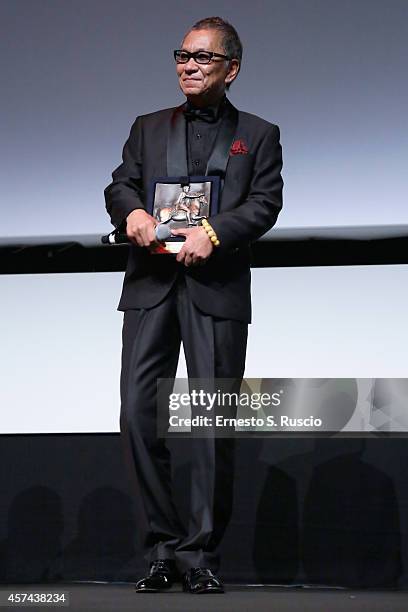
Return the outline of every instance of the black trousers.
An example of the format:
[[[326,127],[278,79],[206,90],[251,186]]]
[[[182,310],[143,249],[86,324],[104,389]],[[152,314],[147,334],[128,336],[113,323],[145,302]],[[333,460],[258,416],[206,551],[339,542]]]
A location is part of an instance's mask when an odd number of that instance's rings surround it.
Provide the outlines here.
[[[163,439],[157,436],[156,378],[175,378],[181,340],[183,344],[189,378],[231,378],[242,379],[244,373],[248,325],[240,321],[215,318],[200,311],[190,299],[182,272],[167,297],[155,308],[128,310],[124,312],[121,382],[121,433],[127,461],[130,465],[137,497],[149,560],[174,558],[182,572],[191,567],[207,567],[217,572],[219,561],[218,547],[231,515],[233,494],[234,438],[207,437],[190,440],[179,439],[180,443],[189,442],[191,471],[188,483],[189,515],[188,524],[182,524],[172,496],[170,452]]]

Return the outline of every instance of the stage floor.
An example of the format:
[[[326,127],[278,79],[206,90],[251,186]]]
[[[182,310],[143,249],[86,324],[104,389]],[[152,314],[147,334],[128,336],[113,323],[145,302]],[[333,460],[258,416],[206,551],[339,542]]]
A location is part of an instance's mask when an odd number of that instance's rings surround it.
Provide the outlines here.
[[[227,585],[225,594],[216,594],[199,596],[181,593],[179,584],[166,593],[154,594],[141,594],[134,592],[134,584],[62,583],[50,585],[0,585],[3,606],[6,592],[22,593],[27,592],[47,593],[64,592],[69,594],[69,604],[65,606],[38,605],[33,609],[43,611],[51,609],[72,610],[76,612],[88,612],[95,609],[101,612],[159,612],[207,612],[210,608],[216,612],[290,612],[297,610],[304,612],[406,612],[408,608],[408,591],[369,591],[338,589]],[[32,607],[15,604],[5,609],[26,610]]]

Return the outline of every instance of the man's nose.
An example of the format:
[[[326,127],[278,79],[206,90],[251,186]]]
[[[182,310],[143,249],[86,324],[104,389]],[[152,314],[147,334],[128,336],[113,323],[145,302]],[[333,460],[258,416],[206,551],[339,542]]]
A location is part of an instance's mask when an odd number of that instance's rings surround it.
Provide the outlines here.
[[[197,63],[195,61],[191,56],[186,64],[184,64],[184,70],[190,73],[197,71],[198,69]]]

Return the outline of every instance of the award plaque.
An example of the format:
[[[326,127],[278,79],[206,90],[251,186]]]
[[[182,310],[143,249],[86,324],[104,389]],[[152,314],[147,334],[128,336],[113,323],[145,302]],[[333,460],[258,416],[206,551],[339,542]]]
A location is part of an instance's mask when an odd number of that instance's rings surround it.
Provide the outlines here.
[[[169,234],[172,229],[191,228],[197,226],[201,220],[218,213],[220,181],[218,176],[194,176],[192,177],[161,177],[153,179],[150,186],[147,203],[147,210],[160,224],[169,228]],[[157,254],[178,254],[185,240],[184,236],[170,236],[153,252]]]

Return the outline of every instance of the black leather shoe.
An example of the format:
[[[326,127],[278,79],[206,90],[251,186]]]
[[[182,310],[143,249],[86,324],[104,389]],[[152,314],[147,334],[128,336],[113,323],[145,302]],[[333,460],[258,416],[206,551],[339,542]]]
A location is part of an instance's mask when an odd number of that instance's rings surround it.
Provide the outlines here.
[[[183,575],[183,591],[186,592],[195,594],[216,593],[224,593],[224,589],[221,581],[214,575],[210,569],[204,568],[192,568]]]
[[[136,583],[135,588],[137,592],[160,592],[171,588],[177,577],[177,572],[175,562],[170,559],[165,559],[163,560],[156,560],[151,563],[150,568],[149,575],[143,578]]]

